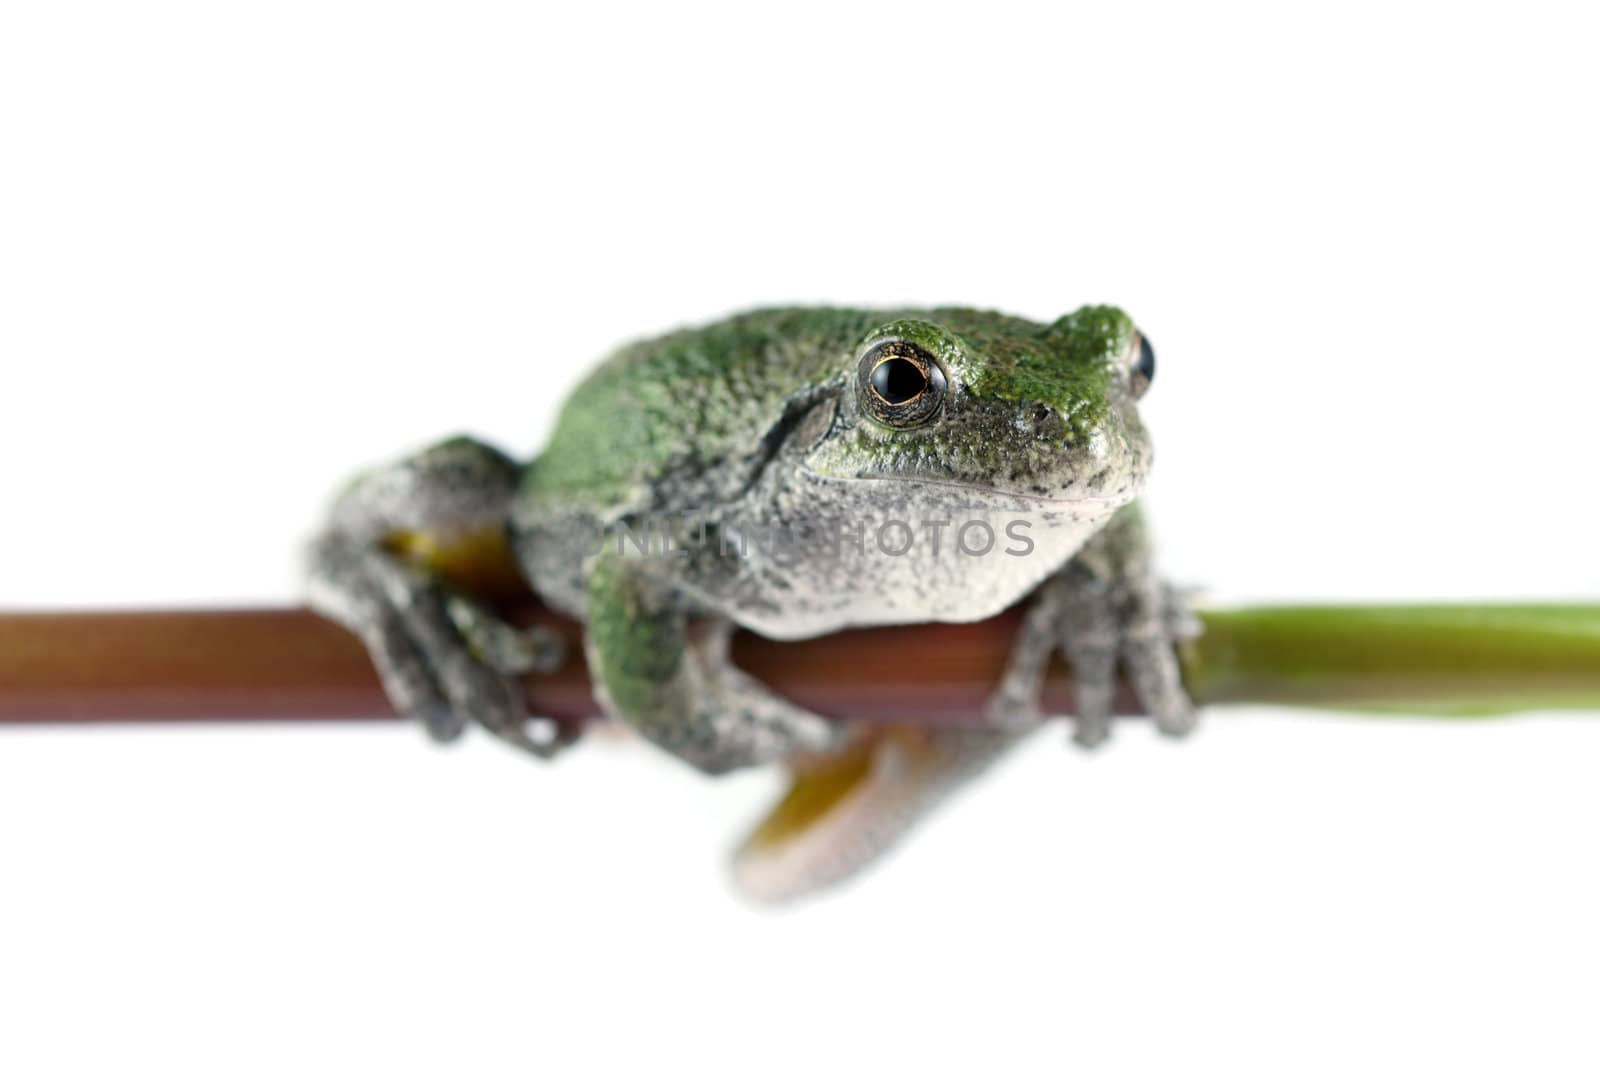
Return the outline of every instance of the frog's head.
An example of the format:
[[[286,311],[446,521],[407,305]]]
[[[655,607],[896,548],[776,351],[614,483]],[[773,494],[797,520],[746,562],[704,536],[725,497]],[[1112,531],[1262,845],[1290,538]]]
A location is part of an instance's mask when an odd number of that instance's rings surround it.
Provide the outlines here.
[[[805,462],[810,471],[828,478],[927,485],[990,507],[1050,508],[1108,513],[1139,494],[1150,467],[1151,447],[1136,406],[1154,374],[1154,351],[1123,311],[1091,305],[1043,326],[997,314],[950,309],[884,322],[869,331],[855,347],[831,432],[816,442]]]

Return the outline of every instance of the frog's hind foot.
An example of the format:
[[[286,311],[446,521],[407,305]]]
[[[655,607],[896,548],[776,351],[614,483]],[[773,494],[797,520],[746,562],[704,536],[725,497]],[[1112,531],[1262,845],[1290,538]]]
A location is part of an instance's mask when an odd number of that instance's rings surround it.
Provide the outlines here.
[[[563,658],[560,636],[544,628],[521,630],[500,619],[468,589],[494,585],[490,572],[510,569],[504,536],[504,514],[515,483],[515,465],[501,454],[475,441],[458,438],[361,479],[337,504],[330,527],[310,547],[308,597],[312,609],[353,630],[366,644],[388,697],[397,710],[421,723],[434,739],[445,742],[459,736],[468,722],[476,722],[509,744],[540,756],[550,756],[576,738],[571,726],[545,719],[530,719],[516,676],[553,670]]]
[[[1029,735],[1030,727],[1014,729],[986,726],[895,724],[854,727],[846,743],[828,752],[795,756],[789,763],[789,790],[735,852],[733,873],[738,886],[748,897],[763,903],[783,903],[831,887],[850,878],[890,850],[944,798],[1013,749]]]

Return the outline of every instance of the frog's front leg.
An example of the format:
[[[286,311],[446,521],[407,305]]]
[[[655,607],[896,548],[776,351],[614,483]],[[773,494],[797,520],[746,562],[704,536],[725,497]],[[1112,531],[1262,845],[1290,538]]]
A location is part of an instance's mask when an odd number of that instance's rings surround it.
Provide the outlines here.
[[[1185,735],[1195,724],[1195,710],[1182,684],[1175,642],[1195,635],[1199,623],[1187,612],[1177,594],[1153,572],[1147,534],[1136,504],[1124,508],[1058,572],[1039,586],[1028,609],[1006,670],[988,709],[993,722],[1021,725],[1039,716],[1041,688],[1051,655],[1058,648],[1072,666],[1078,702],[1074,740],[1087,748],[1100,744],[1110,735],[1117,670],[1121,666],[1138,698],[1163,734]]]
[[[545,631],[519,631],[497,618],[471,591],[516,579],[506,540],[507,512],[523,469],[499,451],[470,438],[454,438],[358,479],[336,502],[329,525],[310,547],[308,597],[311,608],[353,630],[367,646],[391,702],[402,713],[421,722],[436,740],[454,739],[469,721],[476,721],[507,742],[539,755],[549,755],[572,739],[572,734],[547,721],[529,722],[515,674],[554,668],[560,656],[559,640]]]
[[[778,698],[731,663],[727,648],[734,627],[725,620],[697,616],[681,594],[645,560],[626,560],[608,548],[591,561],[587,584],[586,650],[598,702],[642,736],[701,770],[712,774],[778,761],[795,754],[829,749],[841,741],[845,727]]]

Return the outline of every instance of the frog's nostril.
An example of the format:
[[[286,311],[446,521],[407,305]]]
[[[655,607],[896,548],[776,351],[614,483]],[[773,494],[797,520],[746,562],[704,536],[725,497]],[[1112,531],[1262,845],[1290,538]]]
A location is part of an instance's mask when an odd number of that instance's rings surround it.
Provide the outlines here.
[[[1060,414],[1055,408],[1046,404],[1035,404],[1031,410],[1031,419],[1033,431],[1040,434],[1052,435],[1061,431],[1063,424]]]

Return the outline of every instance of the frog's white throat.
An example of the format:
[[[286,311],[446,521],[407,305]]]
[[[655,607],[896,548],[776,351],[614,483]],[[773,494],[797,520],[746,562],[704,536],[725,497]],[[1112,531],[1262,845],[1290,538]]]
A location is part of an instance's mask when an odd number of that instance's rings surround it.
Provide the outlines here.
[[[748,546],[742,594],[721,608],[739,624],[775,639],[801,639],[843,628],[925,622],[965,622],[992,616],[1021,599],[1063,566],[1129,498],[1109,497],[1061,503],[990,493],[981,500],[952,501],[953,507],[930,508],[928,500],[900,502],[900,506],[855,514],[824,512],[814,517],[820,530],[830,531],[829,521],[845,524],[843,540],[825,535],[801,544]]]

